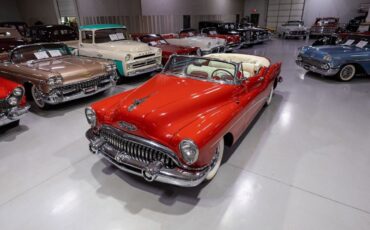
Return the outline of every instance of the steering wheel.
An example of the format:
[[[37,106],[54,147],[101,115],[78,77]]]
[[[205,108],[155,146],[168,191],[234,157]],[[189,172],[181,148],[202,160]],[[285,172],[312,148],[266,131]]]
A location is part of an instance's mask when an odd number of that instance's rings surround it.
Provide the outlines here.
[[[213,71],[210,77],[211,79],[216,80],[230,81],[234,80],[233,78],[233,74],[230,72],[224,69],[215,69],[217,70]],[[217,74],[215,74],[219,72],[222,73],[223,71],[223,74],[219,75]],[[228,78],[231,77],[232,79]],[[226,72],[226,76],[225,74]]]

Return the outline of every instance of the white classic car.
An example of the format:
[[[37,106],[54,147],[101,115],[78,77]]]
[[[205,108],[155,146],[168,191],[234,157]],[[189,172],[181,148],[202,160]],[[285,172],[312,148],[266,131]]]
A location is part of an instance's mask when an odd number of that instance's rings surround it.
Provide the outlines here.
[[[280,25],[277,29],[278,36],[283,38],[294,37],[301,37],[305,38],[309,35],[309,31],[307,27],[305,27],[303,21],[288,21],[287,23]]]
[[[80,27],[79,36],[79,41],[75,42],[65,42],[74,53],[83,56],[102,58],[114,61],[117,67],[118,74],[123,77],[129,77],[151,72],[155,71],[162,68],[161,60],[162,58],[162,53],[161,49],[155,47],[151,47],[144,43],[128,40],[128,34],[125,26],[117,24],[99,24],[97,25],[88,25]]]
[[[212,38],[201,35],[198,35],[196,31],[192,29],[182,30],[178,35],[176,34],[169,34],[161,35],[166,38],[166,39],[169,44],[183,46],[196,47],[200,48],[202,56],[203,55],[204,55],[212,53],[222,53],[226,51],[226,46],[227,42],[225,39],[217,38]]]

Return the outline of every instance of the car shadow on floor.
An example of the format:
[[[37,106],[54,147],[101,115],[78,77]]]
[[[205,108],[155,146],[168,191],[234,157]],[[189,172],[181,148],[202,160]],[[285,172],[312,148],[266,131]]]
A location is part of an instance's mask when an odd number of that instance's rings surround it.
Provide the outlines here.
[[[13,124],[9,124],[2,127],[0,127],[0,142],[10,142],[14,141],[17,137],[17,136],[22,134],[23,133],[28,131],[29,130],[28,126],[20,124],[21,125],[15,126]]]
[[[367,82],[367,83],[370,82],[370,76],[369,76],[365,74],[359,74],[354,77],[351,81],[347,82],[342,82],[338,80],[336,76],[324,76],[320,74],[309,71],[304,74],[305,79],[306,78],[308,78],[320,81],[327,83],[336,84],[347,84],[345,83],[355,84]]]
[[[216,175],[215,179],[209,182],[204,182],[195,187],[186,188],[155,182],[146,182],[143,178],[121,171],[106,160],[102,159],[94,164],[91,170],[92,174],[96,179],[100,185],[97,189],[97,193],[121,201],[125,204],[125,208],[132,213],[137,213],[144,209],[147,209],[172,215],[182,215],[187,213],[197,206],[201,199],[211,200],[222,200],[224,196],[229,190],[233,188],[237,177],[241,174],[239,170],[225,171],[228,173],[232,173],[235,180],[220,181],[221,175]],[[231,148],[227,148],[223,162],[227,162],[230,157],[260,118],[266,110],[270,110],[269,117],[264,120],[271,125],[273,118],[278,111],[283,98],[278,91],[273,100],[271,107],[263,108],[240,138]],[[153,195],[159,199],[152,199]],[[145,200],[139,200],[141,196]],[[135,200],[129,198],[135,197]]]

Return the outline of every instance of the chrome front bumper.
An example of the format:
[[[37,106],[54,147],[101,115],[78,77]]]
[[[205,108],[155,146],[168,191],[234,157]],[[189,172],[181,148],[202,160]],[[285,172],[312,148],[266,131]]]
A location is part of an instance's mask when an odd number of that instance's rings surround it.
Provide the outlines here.
[[[116,81],[114,80],[110,80],[109,84],[107,84],[102,87],[96,87],[93,91],[89,92],[87,92],[83,90],[81,90],[78,92],[67,96],[65,92],[62,91],[64,90],[56,89],[52,90],[50,94],[42,94],[44,102],[51,105],[54,105],[74,100],[94,95],[107,90],[116,85]]]
[[[217,53],[223,53],[225,52],[227,47],[225,46],[217,46],[219,47],[215,47],[209,50],[201,50],[201,55],[203,56],[208,54]]]
[[[27,105],[23,107],[14,107],[10,109],[10,110],[6,112],[0,113],[0,126],[3,126],[13,122],[21,119],[28,111],[30,107],[30,105]]]
[[[134,159],[124,152],[119,151],[93,132],[91,128],[86,132],[86,136],[90,143],[90,151],[94,154],[100,155],[121,170],[144,178],[148,182],[157,181],[163,183],[170,184],[183,187],[193,187],[199,185],[205,179],[209,169],[208,167],[198,171],[192,171],[183,169],[178,167],[172,168],[164,168],[160,161],[155,161],[148,164],[138,160]]]
[[[334,68],[324,69],[320,68],[320,67],[309,64],[304,62],[300,60],[296,60],[296,64],[301,67],[309,71],[311,71],[320,74],[324,76],[332,76],[336,75],[339,71],[339,69]]]
[[[244,44],[242,43],[233,43],[235,44],[230,44],[226,45],[225,52],[233,52],[233,51],[241,48]]]

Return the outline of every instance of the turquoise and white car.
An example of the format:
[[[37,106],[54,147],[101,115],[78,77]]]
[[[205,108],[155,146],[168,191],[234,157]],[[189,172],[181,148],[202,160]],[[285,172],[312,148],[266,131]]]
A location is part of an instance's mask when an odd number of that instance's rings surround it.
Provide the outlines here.
[[[80,27],[78,43],[66,42],[73,51],[71,52],[82,56],[95,57],[114,61],[117,67],[118,74],[122,77],[130,77],[146,73],[149,73],[161,69],[162,67],[161,61],[162,57],[162,53],[161,49],[155,47],[151,47],[144,43],[130,40],[129,39],[126,27],[118,24],[98,24],[96,25],[86,25]]]

